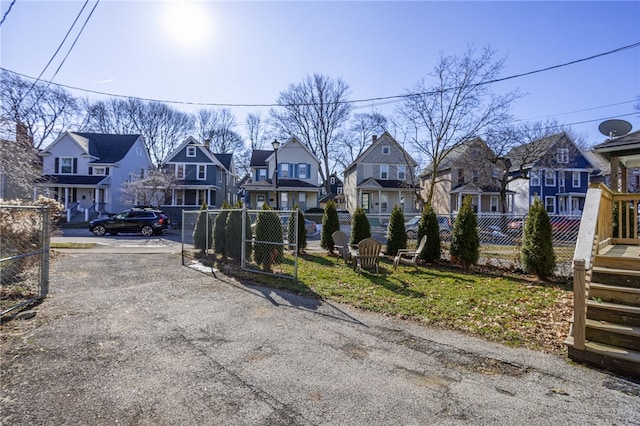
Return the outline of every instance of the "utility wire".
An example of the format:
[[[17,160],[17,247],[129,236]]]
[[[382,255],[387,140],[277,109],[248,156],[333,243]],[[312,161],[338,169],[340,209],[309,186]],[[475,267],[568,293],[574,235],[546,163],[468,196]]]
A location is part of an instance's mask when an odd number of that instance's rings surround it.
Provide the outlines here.
[[[10,11],[17,0],[13,0],[10,4],[9,7],[3,16],[1,21],[0,22],[0,27],[1,27]]]
[[[121,95],[81,88],[63,84],[50,82],[52,84],[69,89],[106,96],[120,98],[133,99],[143,101],[158,102],[170,104],[223,107],[279,107],[288,105],[274,104],[245,104],[223,103],[199,102],[164,100]],[[591,60],[623,51],[629,49],[635,48],[640,46],[640,41],[632,44],[583,58],[560,64],[527,72],[482,82],[471,85],[473,87],[496,83],[552,70]],[[449,87],[437,91],[417,92],[400,95],[397,95],[342,101],[338,103],[343,104],[352,104],[368,102],[385,101],[384,104],[397,102],[410,97],[430,95],[452,90],[459,89],[456,87]],[[0,67],[0,69],[19,75],[26,78],[33,79],[32,77],[5,69]],[[303,106],[312,106],[317,104],[310,103],[308,104],[295,104]]]

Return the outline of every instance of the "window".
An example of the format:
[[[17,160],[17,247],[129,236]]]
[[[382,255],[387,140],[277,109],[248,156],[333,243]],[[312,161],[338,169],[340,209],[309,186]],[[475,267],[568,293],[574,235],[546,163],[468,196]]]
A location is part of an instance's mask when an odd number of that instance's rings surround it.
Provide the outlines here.
[[[197,205],[201,206],[205,200],[206,201],[207,201],[205,197],[206,197],[206,191],[203,189],[198,189],[200,190],[196,190],[196,205]]]
[[[554,187],[556,184],[556,176],[555,172],[547,170],[545,172],[545,186]]]
[[[280,195],[280,206],[278,206],[282,209],[288,209],[288,193],[286,192],[281,192]]]
[[[287,163],[282,163],[279,165],[280,169],[279,178],[286,179],[290,178],[289,177],[289,164]]]
[[[330,179],[330,184],[333,185],[335,184],[335,178],[333,175]]]
[[[343,194],[343,187],[339,186],[337,189],[337,195],[339,195]]]
[[[265,202],[265,195],[261,194],[258,194],[256,197],[256,204],[257,208],[261,209]]]
[[[478,183],[479,181],[479,171],[477,170],[472,170],[472,182],[474,183]]]
[[[142,149],[140,148],[136,148],[136,155],[138,156],[142,156]]]
[[[569,161],[569,149],[567,148],[559,148],[557,152],[557,162],[561,164],[567,164]]]
[[[304,192],[300,192],[298,198],[299,203],[301,204],[305,204],[307,199],[307,194]]]
[[[105,167],[93,167],[92,170],[93,170],[92,173],[94,175],[105,175],[107,174],[106,169]]]
[[[382,154],[385,155],[389,155],[390,153],[390,147],[388,146],[382,146]]]
[[[545,208],[548,213],[555,213],[555,197],[545,197]]]
[[[490,211],[493,212],[497,212],[498,210],[498,205],[499,197],[497,196],[491,196],[490,199]]]
[[[308,178],[307,173],[307,165],[305,164],[298,164],[298,178],[301,179],[306,179]],[[332,179],[334,179],[333,176]]]
[[[387,212],[388,210],[388,198],[386,193],[381,193],[380,196],[381,211],[383,212]]]
[[[72,174],[73,172],[73,158],[69,157],[62,157],[60,158],[59,169],[60,167],[59,173],[64,174]]]
[[[184,190],[175,190],[175,198],[174,205],[184,205]]]
[[[559,186],[562,188],[564,188],[566,184],[565,172],[563,171],[561,171],[558,173],[559,177]]]
[[[198,164],[197,167],[197,178],[198,180],[202,180],[206,179],[206,165],[202,164]]]
[[[383,165],[380,165],[380,179],[385,179],[385,180],[389,178],[389,166],[385,164],[381,164]]]
[[[530,185],[533,186],[540,186],[540,171],[538,170],[531,170],[530,173]]]
[[[176,164],[176,170],[175,168],[176,174],[176,178],[179,179],[185,179],[185,165],[183,164]]]
[[[572,171],[572,186],[575,187],[580,187],[581,181],[580,172],[578,172],[574,171],[573,173]]]
[[[266,180],[267,178],[267,170],[265,169],[259,169],[258,172],[258,181]]]
[[[405,180],[406,178],[406,166],[404,165],[398,165],[397,170],[397,179],[400,180]]]
[[[188,146],[186,152],[186,156],[189,157],[196,157],[196,147],[194,146]]]
[[[460,168],[462,169],[458,169],[458,173],[457,171],[458,177],[457,182],[460,183],[464,183],[465,179],[464,174],[464,169]]]
[[[222,169],[218,168],[217,173],[218,171],[218,179],[219,183],[222,183],[223,181],[223,175],[224,173]]]

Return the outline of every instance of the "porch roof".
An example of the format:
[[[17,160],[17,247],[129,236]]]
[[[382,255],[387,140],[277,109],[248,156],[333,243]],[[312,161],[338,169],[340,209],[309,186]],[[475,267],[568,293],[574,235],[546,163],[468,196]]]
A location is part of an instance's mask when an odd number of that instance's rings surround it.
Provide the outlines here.
[[[101,183],[105,180],[109,178],[109,176],[81,175],[44,175],[37,179],[35,183],[42,185],[67,185],[71,186],[84,185],[95,186]]]
[[[298,179],[278,179],[278,191],[290,189],[297,190],[316,191],[320,191],[321,187]],[[275,190],[275,188],[271,178],[257,182],[249,181],[243,185],[243,188],[247,190]]]
[[[462,183],[453,187],[450,193],[474,193],[490,195],[500,195],[500,188],[496,185],[484,185],[480,186],[473,183]],[[515,194],[515,191],[506,189],[505,194]]]
[[[409,184],[405,181],[399,180],[379,179],[371,178],[367,178],[359,183],[356,188],[365,188],[369,189],[373,187],[378,187],[386,189],[414,189],[414,185]]]

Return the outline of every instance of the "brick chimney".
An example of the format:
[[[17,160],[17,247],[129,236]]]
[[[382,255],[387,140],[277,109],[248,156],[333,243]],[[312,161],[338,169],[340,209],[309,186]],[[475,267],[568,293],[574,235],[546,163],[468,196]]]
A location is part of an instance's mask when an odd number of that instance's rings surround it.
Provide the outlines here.
[[[16,143],[21,146],[30,148],[33,147],[33,138],[29,134],[28,128],[25,124],[21,122],[16,122]]]
[[[372,143],[375,143],[377,140],[378,136],[376,135],[372,135]]]
[[[209,151],[210,149],[211,141],[212,140],[208,138],[204,140],[204,145]]]

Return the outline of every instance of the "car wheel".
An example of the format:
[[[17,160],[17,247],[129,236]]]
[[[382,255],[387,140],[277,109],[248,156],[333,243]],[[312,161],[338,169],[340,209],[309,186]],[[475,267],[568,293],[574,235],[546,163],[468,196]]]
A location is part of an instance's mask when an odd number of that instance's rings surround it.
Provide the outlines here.
[[[142,227],[141,232],[143,236],[152,236],[154,233],[154,231],[152,227],[148,225]]]
[[[102,225],[97,225],[93,227],[92,232],[94,235],[100,237],[105,235],[106,233],[106,228]]]

